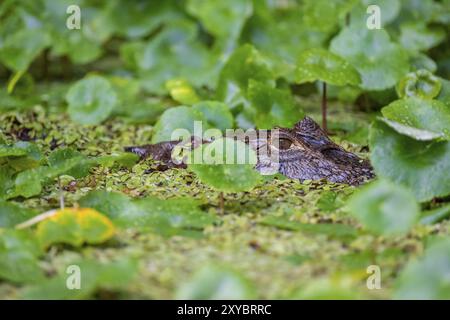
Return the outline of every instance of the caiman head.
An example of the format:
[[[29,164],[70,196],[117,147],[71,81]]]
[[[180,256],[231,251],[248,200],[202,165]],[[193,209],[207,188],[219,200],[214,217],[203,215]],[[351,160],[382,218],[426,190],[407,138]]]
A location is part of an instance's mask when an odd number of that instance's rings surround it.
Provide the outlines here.
[[[374,176],[372,168],[369,162],[360,158],[356,155],[343,149],[342,147],[333,142],[313,119],[306,117],[291,128],[278,128],[274,130],[267,141],[272,152],[277,152],[278,160],[278,171],[282,174],[292,179],[307,180],[319,180],[323,179],[332,182],[354,185],[360,184]],[[259,171],[264,172],[269,168],[273,168],[274,163],[269,161],[268,157],[260,158],[256,167]],[[263,147],[260,139],[256,149]]]
[[[258,162],[255,168],[263,174],[278,172],[292,179],[307,180],[326,180],[332,182],[354,185],[360,184],[374,176],[369,162],[360,158],[356,155],[347,151],[332,141],[316,122],[309,117],[305,117],[292,128],[274,128],[277,130],[270,130],[264,135],[258,133],[255,139],[244,139],[258,154]],[[171,152],[180,142],[176,141],[169,141],[156,144],[134,147],[126,147],[125,151],[136,153],[142,158],[150,157],[165,164],[160,168],[187,167],[183,164],[177,164],[172,161]],[[195,147],[202,143],[207,143],[207,141],[192,143],[200,139],[192,137],[191,144]],[[275,162],[270,155],[276,153]],[[267,151],[261,153],[263,149]]]

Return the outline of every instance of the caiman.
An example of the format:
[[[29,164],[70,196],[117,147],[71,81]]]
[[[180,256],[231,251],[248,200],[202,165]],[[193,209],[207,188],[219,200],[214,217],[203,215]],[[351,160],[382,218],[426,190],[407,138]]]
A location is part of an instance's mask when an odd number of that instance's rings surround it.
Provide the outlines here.
[[[373,170],[368,160],[364,160],[333,142],[317,123],[309,117],[305,117],[292,128],[275,128],[278,130],[265,130],[269,133],[262,140],[258,134],[255,139],[247,139],[243,140],[256,151],[259,160],[254,169],[264,173],[273,166],[269,157],[262,157],[258,151],[264,146],[278,153],[278,162],[276,166],[278,172],[291,179],[308,180],[325,180],[331,182],[358,185],[374,177]],[[180,144],[180,141],[168,141],[140,146],[125,147],[125,151],[135,153],[142,159],[150,157],[160,163],[159,170],[163,170],[171,168],[186,168],[185,164],[172,160],[172,152],[176,146]],[[210,142],[192,138],[191,148],[195,148],[201,144]],[[274,144],[274,131],[278,140]]]

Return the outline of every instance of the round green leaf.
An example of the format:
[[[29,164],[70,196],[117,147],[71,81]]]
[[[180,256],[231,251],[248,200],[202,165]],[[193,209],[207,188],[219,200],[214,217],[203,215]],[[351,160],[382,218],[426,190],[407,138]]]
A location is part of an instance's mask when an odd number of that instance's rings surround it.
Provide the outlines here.
[[[329,50],[341,56],[351,63],[360,73],[362,80],[361,88],[369,90],[381,90],[389,88],[395,85],[400,79],[405,74],[409,71],[409,62],[408,55],[398,44],[391,42],[388,33],[384,30],[370,30],[366,28],[361,28],[355,24],[343,29],[332,41]]]
[[[177,299],[251,299],[255,297],[255,292],[252,284],[240,274],[235,271],[225,267],[212,265],[207,265],[194,274],[192,278],[187,282],[179,287],[177,294]]]
[[[429,49],[435,46],[444,40],[446,36],[446,33],[444,29],[440,27],[430,27],[423,23],[417,23],[417,21],[412,22],[404,24],[400,27],[401,31],[400,38],[400,44],[406,49],[411,52],[424,51]]]
[[[369,138],[369,144],[372,151],[371,156],[371,162],[378,176],[387,178],[392,181],[405,186],[412,190],[417,200],[422,202],[430,200],[435,197],[445,196],[450,194],[450,142],[445,141],[439,142],[434,140],[430,141],[418,141],[410,137],[400,134],[382,122],[376,121],[371,128]]]
[[[268,84],[273,84],[274,80],[272,72],[266,60],[253,46],[247,44],[235,50],[222,69],[220,75],[217,90],[217,96],[219,100],[229,103],[233,106],[235,101],[243,98],[246,94],[249,79],[253,79]]]
[[[209,144],[205,144],[196,149],[192,153],[192,158],[189,167],[198,177],[201,181],[222,192],[233,192],[248,191],[255,187],[261,180],[261,175],[253,168],[257,160],[255,152],[246,144],[242,142],[227,138],[220,138]]]
[[[426,130],[420,129],[405,125],[395,121],[390,120],[385,118],[379,117],[378,119],[386,124],[393,129],[399,133],[410,137],[416,140],[423,141],[427,141],[442,138],[442,134],[437,133]]]
[[[0,228],[12,228],[18,224],[27,220],[31,218],[37,214],[34,210],[19,206],[13,202],[9,202],[0,200]]]
[[[192,136],[194,133],[194,125],[196,121],[202,122],[203,130],[208,129],[207,121],[204,115],[200,111],[196,109],[183,106],[178,107],[170,108],[163,113],[155,125],[154,130],[155,132],[152,138],[152,143],[156,143],[164,141],[168,141],[180,138],[178,137],[172,136],[176,129],[186,129]]]
[[[357,1],[353,0],[336,0],[332,1],[326,0],[305,0],[302,9],[306,26],[314,30],[325,32],[333,31],[339,25],[339,20],[344,19],[346,13],[351,10],[354,5]],[[324,17],[328,17],[325,20]]]
[[[383,116],[390,120],[398,122],[404,125],[434,133],[450,141],[450,108],[441,102],[436,100],[423,100],[412,98],[395,101],[388,105],[381,110]]]
[[[30,233],[23,230],[0,229],[0,279],[18,283],[39,283],[46,279],[43,269],[40,268],[38,257],[43,254],[41,249]]]
[[[298,120],[302,118],[302,112],[298,106],[295,103],[294,99],[289,91],[278,89],[266,84],[255,81],[250,78],[248,86],[248,97],[252,106],[244,110],[249,119],[251,119],[258,129],[270,129],[276,126],[287,127],[292,127]]]
[[[418,260],[410,262],[402,272],[396,283],[396,288],[393,296],[397,299],[450,299],[450,283],[448,279],[450,272],[450,239],[445,239],[434,243],[426,250],[424,255]]]
[[[437,98],[440,101],[444,103],[449,107],[450,107],[450,81],[442,78],[439,78],[440,81],[442,86],[441,89],[441,90]]]
[[[246,20],[252,13],[252,1],[246,0],[230,0],[226,1],[216,0],[207,1],[201,0],[188,0],[186,9],[189,13],[200,20],[208,32],[220,39],[225,39],[229,38],[234,39],[239,35]]]
[[[305,51],[300,54],[298,61],[297,68],[295,72],[295,78],[297,83],[312,82],[318,80],[334,85],[342,86],[347,84],[354,85],[358,85],[361,81],[360,76],[356,70],[346,61],[337,55],[323,49],[317,48]]]
[[[42,50],[50,44],[50,37],[44,30],[36,28],[34,29],[22,29],[7,37],[0,46],[0,61],[9,68],[17,72],[26,70],[34,59],[40,54]]]
[[[429,70],[421,69],[414,72],[408,74],[400,81],[396,87],[397,94],[400,98],[411,97],[415,97],[425,99],[432,99],[436,97],[439,93],[441,89],[441,83],[438,77],[434,76]]]
[[[220,131],[224,131],[227,129],[232,129],[234,125],[234,121],[233,116],[228,106],[224,103],[216,101],[202,101],[192,106],[192,108],[201,112],[205,117],[210,125],[215,128],[222,130]]]
[[[100,76],[90,76],[75,83],[69,90],[66,97],[69,106],[68,109],[68,113],[73,120],[81,124],[91,125],[100,123],[108,118],[108,117],[116,105],[118,100],[115,92],[108,80]]]
[[[418,219],[420,211],[415,199],[411,192],[403,187],[394,184],[385,180],[379,180],[363,187],[355,194],[350,198],[348,206],[351,212],[363,225],[367,229],[379,235],[392,235],[403,234],[409,231]]]

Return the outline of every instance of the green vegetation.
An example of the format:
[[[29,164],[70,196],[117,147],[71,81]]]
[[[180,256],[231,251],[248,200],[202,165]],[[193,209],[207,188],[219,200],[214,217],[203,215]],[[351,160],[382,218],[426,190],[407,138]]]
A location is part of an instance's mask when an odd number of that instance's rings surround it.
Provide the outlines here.
[[[291,299],[428,298],[449,299],[450,157],[450,0],[338,0],[278,0],[182,1],[4,0],[0,7],[0,298],[92,299],[167,298],[286,298]],[[262,176],[254,168],[255,152],[242,142],[219,138],[185,156],[203,159],[183,169],[160,170],[160,163],[124,152],[124,147],[171,140],[176,129],[183,129],[177,137],[186,139],[197,130],[195,121],[201,121],[203,132],[211,128],[221,135],[227,129],[291,127],[305,115],[324,121],[331,138],[348,150],[370,160],[377,177],[365,185],[356,187],[322,181],[294,181],[280,175]],[[224,154],[210,151],[226,140],[237,154],[245,154],[250,162],[234,165],[220,162]],[[366,8],[373,3],[381,8],[381,29],[368,29]],[[81,268],[82,290],[67,290],[68,266]],[[370,264],[381,269],[381,289],[369,290],[366,284]],[[81,28],[72,30],[65,25],[74,13],[65,13],[70,4],[81,8]]]

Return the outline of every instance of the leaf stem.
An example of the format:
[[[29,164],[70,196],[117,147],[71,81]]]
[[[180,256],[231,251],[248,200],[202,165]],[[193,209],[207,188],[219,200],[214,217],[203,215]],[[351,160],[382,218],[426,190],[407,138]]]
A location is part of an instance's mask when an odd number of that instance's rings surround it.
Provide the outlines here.
[[[327,132],[327,87],[325,82],[323,82],[322,85],[322,123],[322,127],[325,132]]]

